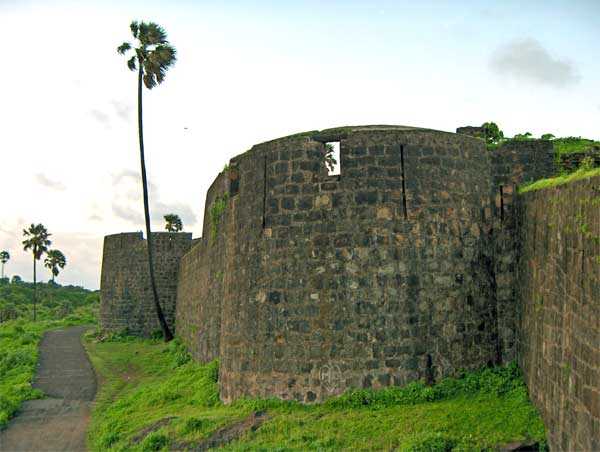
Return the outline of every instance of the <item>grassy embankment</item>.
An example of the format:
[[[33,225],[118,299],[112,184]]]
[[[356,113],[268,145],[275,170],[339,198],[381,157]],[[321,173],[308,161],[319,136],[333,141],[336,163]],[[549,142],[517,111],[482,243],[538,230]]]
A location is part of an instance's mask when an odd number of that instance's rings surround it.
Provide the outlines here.
[[[98,304],[97,294],[78,287],[63,287],[56,285],[39,284],[38,318],[36,322],[31,321],[33,298],[33,288],[29,283],[8,284],[4,281],[0,288],[0,316],[11,319],[0,323],[0,429],[4,427],[23,401],[43,397],[41,391],[32,389],[31,384],[38,357],[38,344],[45,331],[78,324],[95,324],[95,310]]]
[[[530,402],[522,379],[516,366],[484,370],[466,375],[460,379],[448,379],[430,388],[416,382],[405,387],[380,390],[355,390],[321,404],[309,406],[274,400],[244,400],[225,406],[219,401],[217,385],[217,362],[202,365],[189,361],[189,357],[176,341],[169,344],[126,338],[99,342],[89,335],[85,342],[93,363],[100,376],[101,385],[88,434],[88,446],[95,451],[118,450],[164,450],[196,444],[222,427],[243,419],[256,410],[266,410],[270,418],[257,430],[246,433],[241,439],[225,446],[229,450],[354,450],[399,448],[403,450],[479,450],[518,440],[529,440],[543,443],[545,437],[543,424],[537,412]]]
[[[563,185],[572,182],[597,176],[600,176],[600,168],[589,169],[581,168],[574,172],[556,177],[538,180],[532,183],[523,185],[518,188],[519,193],[525,193],[531,191]]]

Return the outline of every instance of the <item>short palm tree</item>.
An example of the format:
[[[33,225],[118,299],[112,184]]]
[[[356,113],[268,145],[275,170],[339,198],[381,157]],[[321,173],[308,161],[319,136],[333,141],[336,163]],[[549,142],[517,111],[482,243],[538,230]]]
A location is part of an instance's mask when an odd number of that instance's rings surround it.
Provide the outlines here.
[[[47,256],[44,262],[45,267],[49,269],[52,273],[52,277],[51,281],[54,282],[60,271],[59,268],[62,269],[66,266],[66,258],[63,253],[59,250],[54,249],[47,252]]]
[[[182,221],[178,215],[174,214],[168,214],[164,216],[164,218],[166,222],[165,229],[170,232],[178,232],[182,230],[183,228]]]
[[[9,255],[8,251],[1,251],[0,253],[1,273],[1,279],[4,279],[4,265],[8,262],[10,258],[10,253]]]
[[[31,250],[33,255],[33,269],[34,291],[34,303],[33,320],[36,321],[37,286],[36,288],[37,281],[36,278],[36,262],[40,259],[42,255],[48,251],[48,246],[51,246],[51,241],[47,238],[51,235],[41,223],[36,225],[32,224],[29,228],[23,230],[23,235],[27,238],[22,242],[25,251]]]
[[[117,48],[118,53],[123,55],[132,49],[134,54],[127,60],[127,67],[133,71],[137,70],[138,74],[137,92],[138,96],[138,129],[144,209],[147,240],[148,257],[151,286],[157,315],[165,341],[170,341],[173,336],[167,324],[160,304],[154,276],[152,241],[148,200],[148,192],[143,139],[142,102],[143,84],[147,89],[151,89],[163,82],[166,72],[176,62],[176,52],[174,47],[168,43],[166,33],[163,28],[152,22],[141,22],[133,21],[130,25],[133,38],[137,40],[135,49],[126,41]]]

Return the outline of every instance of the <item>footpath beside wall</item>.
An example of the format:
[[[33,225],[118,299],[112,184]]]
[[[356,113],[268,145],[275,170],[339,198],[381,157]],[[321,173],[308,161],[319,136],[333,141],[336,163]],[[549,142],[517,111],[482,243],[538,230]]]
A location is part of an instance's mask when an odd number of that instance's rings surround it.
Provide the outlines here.
[[[520,219],[520,250],[518,294],[522,304],[520,324],[520,340],[519,361],[524,373],[531,398],[540,411],[546,424],[551,450],[600,450],[600,176],[560,186],[526,193],[519,197]]]
[[[160,329],[151,290],[147,257],[147,243],[141,232],[107,235],[104,240],[101,285],[100,325],[103,330],[147,336]],[[181,256],[189,249],[192,239],[191,233],[180,233],[152,232],[156,283],[160,301],[168,324],[172,329],[174,321],[177,286],[177,278]]]

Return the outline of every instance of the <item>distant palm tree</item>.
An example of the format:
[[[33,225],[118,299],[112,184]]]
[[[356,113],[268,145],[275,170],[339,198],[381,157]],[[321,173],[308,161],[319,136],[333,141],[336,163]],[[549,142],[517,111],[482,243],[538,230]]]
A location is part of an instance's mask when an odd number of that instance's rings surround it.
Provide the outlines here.
[[[138,100],[138,128],[143,196],[150,278],[155,307],[164,338],[168,342],[174,338],[167,324],[160,304],[155,281],[153,262],[152,241],[148,200],[148,193],[143,141],[142,100],[142,82],[149,90],[163,82],[166,72],[176,61],[176,50],[168,43],[165,29],[152,22],[140,22],[134,21],[129,25],[133,36],[137,41],[137,47],[133,48],[130,43],[125,42],[117,48],[118,53],[122,55],[133,49],[135,54],[127,61],[127,67],[133,71],[138,70],[138,82],[137,86]]]
[[[59,250],[50,250],[47,252],[47,256],[44,262],[45,267],[49,269],[52,273],[52,277],[51,281],[54,282],[60,271],[59,268],[63,269],[66,265],[66,258],[63,253]]]
[[[10,253],[9,255],[8,251],[1,251],[0,254],[1,271],[1,279],[4,279],[4,265],[8,262],[10,258]]]
[[[51,235],[41,223],[36,225],[32,224],[28,229],[23,229],[23,235],[28,238],[22,242],[25,251],[31,250],[33,255],[33,268],[34,290],[34,303],[33,320],[36,321],[37,286],[36,285],[37,282],[36,277],[36,261],[40,259],[42,255],[48,251],[48,246],[51,246],[51,241],[47,238]]]
[[[164,216],[164,218],[166,222],[165,229],[170,232],[178,232],[182,230],[183,228],[182,221],[178,215],[174,214],[168,214]]]

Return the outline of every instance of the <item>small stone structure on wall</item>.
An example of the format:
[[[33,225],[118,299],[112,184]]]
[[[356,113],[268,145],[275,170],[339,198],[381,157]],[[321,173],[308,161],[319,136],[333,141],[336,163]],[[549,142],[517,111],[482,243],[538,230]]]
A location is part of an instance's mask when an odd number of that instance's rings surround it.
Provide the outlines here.
[[[259,144],[231,160],[227,169],[217,176],[206,196],[203,237],[192,242],[190,234],[157,236],[157,265],[170,323],[175,318],[176,333],[198,362],[220,359],[219,381],[221,397],[226,403],[241,397],[276,397],[307,402],[322,401],[351,387],[375,388],[404,384],[417,379],[432,382],[464,370],[521,359],[535,400],[550,401],[551,381],[533,377],[531,351],[549,340],[524,306],[527,284],[539,284],[519,267],[521,253],[540,252],[539,243],[528,250],[535,235],[529,232],[516,186],[556,173],[552,141],[539,140],[509,141],[492,151],[468,128],[457,134],[404,126],[359,126],[307,132]],[[157,326],[148,284],[141,234],[121,234],[106,237],[102,275],[102,328],[147,334]],[[341,175],[329,175],[324,162],[327,143],[339,143]],[[576,348],[574,354],[587,361],[589,355]],[[545,419],[553,423],[555,414],[545,414]],[[543,365],[555,365],[550,359],[547,355]],[[552,341],[561,340],[558,329]],[[561,251],[546,247],[548,254]],[[568,405],[559,413],[571,413]],[[563,430],[571,434],[572,423]]]

